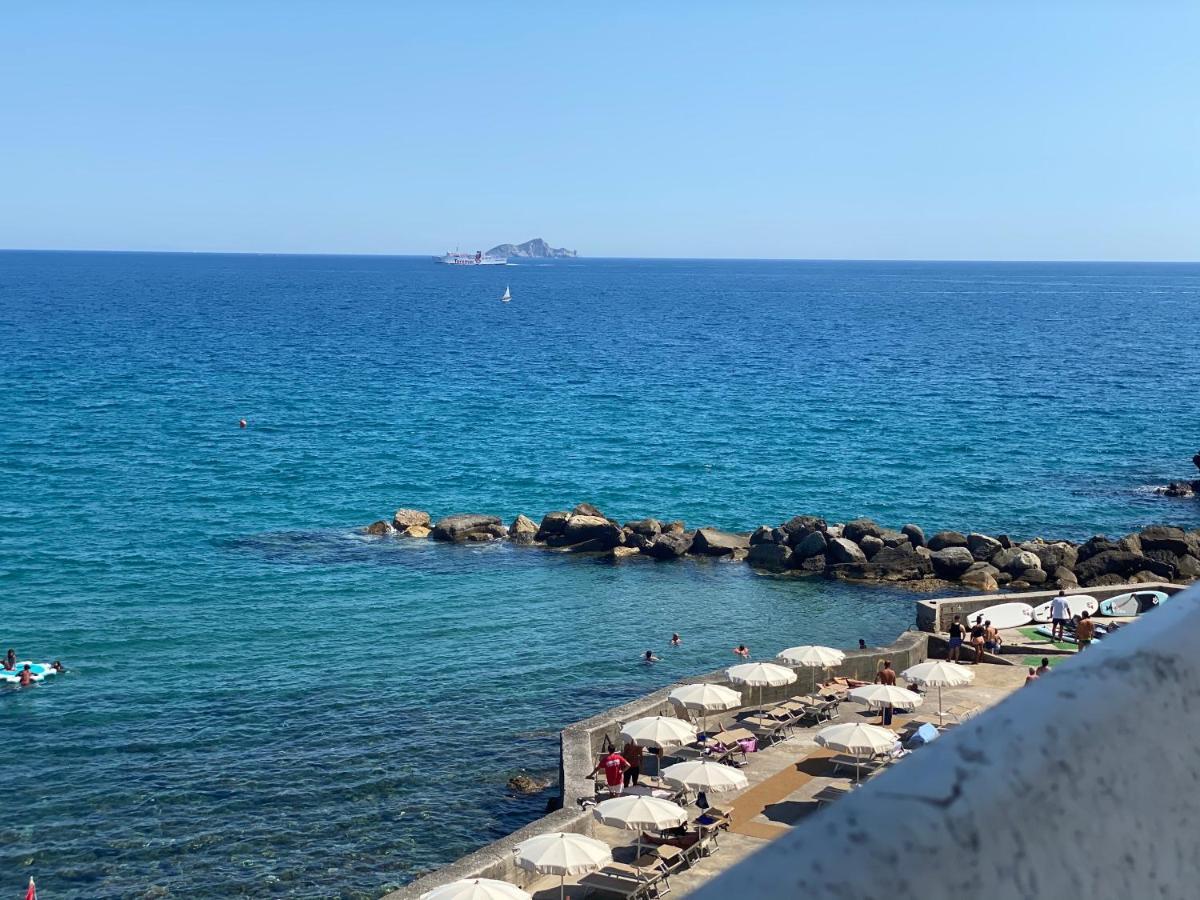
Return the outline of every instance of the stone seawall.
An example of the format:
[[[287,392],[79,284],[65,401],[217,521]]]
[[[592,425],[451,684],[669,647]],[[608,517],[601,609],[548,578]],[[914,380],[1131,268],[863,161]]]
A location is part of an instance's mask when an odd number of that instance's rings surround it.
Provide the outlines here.
[[[457,879],[482,877],[499,878],[522,886],[537,877],[515,868],[512,851],[517,843],[540,834],[561,831],[592,834],[592,814],[580,807],[580,801],[595,797],[594,782],[588,778],[606,738],[619,745],[622,724],[641,717],[658,714],[676,716],[682,714],[668,699],[669,692],[680,685],[675,684],[568,726],[560,734],[560,795],[564,807],[539,819],[516,832],[432,872],[385,896],[384,900],[417,900],[422,894]],[[928,635],[918,631],[905,632],[887,647],[847,651],[843,664],[828,671],[834,674],[872,682],[882,659],[890,659],[897,672],[926,659]],[[762,689],[763,702],[768,703],[811,691],[826,674],[826,670],[795,668],[799,681],[786,686]],[[730,685],[723,669],[690,679],[685,683],[712,682],[741,689],[748,706],[758,705],[759,691]]]
[[[1038,537],[1021,541],[1007,536],[942,530],[927,537],[923,528],[911,523],[894,530],[864,518],[831,524],[816,516],[796,516],[776,526],[763,525],[750,532],[731,532],[709,527],[689,530],[683,521],[666,522],[649,518],[619,523],[588,503],[547,514],[537,523],[522,514],[506,526],[499,517],[479,514],[448,515],[434,523],[427,511],[399,509],[390,521],[382,519],[366,527],[366,533],[382,538],[424,538],[452,542],[510,541],[514,545],[604,557],[615,562],[639,560],[666,562],[687,557],[706,557],[742,561],[760,571],[781,576],[826,576],[866,582],[906,583],[925,590],[954,584],[982,591],[1089,588],[1131,583],[1167,582],[1185,584],[1200,579],[1200,529],[1187,530],[1169,525],[1152,525],[1117,539],[1097,535],[1082,543]]]

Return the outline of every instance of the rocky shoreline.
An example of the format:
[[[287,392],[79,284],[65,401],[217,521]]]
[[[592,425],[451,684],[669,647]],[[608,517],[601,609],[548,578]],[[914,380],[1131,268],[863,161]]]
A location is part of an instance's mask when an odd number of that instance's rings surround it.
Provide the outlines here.
[[[642,557],[658,561],[704,556],[745,562],[757,570],[779,575],[816,576],[927,587],[940,582],[984,591],[1087,587],[1163,581],[1187,584],[1200,579],[1200,529],[1187,530],[1169,525],[1152,525],[1117,539],[1097,535],[1082,543],[1038,538],[1019,542],[1005,535],[940,531],[928,536],[919,525],[906,524],[896,531],[864,518],[832,524],[816,516],[798,515],[776,526],[764,525],[751,532],[731,532],[709,527],[690,529],[680,520],[666,522],[649,518],[620,523],[584,502],[571,509],[546,513],[538,523],[521,514],[506,526],[500,517],[480,514],[454,514],[434,521],[427,511],[400,508],[390,521],[381,519],[364,528],[367,534],[382,537],[423,538],[455,543],[508,541],[516,545],[603,556],[616,561]]]

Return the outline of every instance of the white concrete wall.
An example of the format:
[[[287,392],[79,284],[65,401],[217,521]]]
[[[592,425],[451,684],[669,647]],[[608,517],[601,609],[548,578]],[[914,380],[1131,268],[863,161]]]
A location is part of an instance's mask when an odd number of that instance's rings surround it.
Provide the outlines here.
[[[727,900],[732,897],[760,900],[871,900],[959,900],[963,897],[1127,900],[1200,897],[1200,588],[1183,592],[1108,640],[1061,664],[1052,672],[824,810],[696,892],[694,900]]]

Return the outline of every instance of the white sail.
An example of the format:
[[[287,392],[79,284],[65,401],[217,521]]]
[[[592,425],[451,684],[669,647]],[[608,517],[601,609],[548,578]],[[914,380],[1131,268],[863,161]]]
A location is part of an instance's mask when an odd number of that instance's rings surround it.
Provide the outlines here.
[[[511,295],[508,285],[506,288],[501,298],[500,298],[502,302],[509,302],[511,299]]]

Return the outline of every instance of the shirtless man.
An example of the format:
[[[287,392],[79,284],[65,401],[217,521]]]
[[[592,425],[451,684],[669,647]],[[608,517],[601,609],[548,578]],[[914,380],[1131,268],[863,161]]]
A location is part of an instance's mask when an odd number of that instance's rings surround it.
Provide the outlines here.
[[[1000,647],[1000,639],[998,629],[994,627],[991,621],[984,622],[985,634],[985,648],[990,652],[998,652]]]
[[[948,660],[958,662],[961,648],[964,636],[964,626],[961,624],[959,615],[955,615],[949,629],[949,639]]]
[[[885,660],[883,664],[883,668],[878,672],[876,677],[875,682],[879,684],[895,686],[896,682],[896,674],[893,668],[890,660]]]
[[[28,687],[34,683],[34,677],[29,664],[26,664],[20,673],[19,678],[19,685],[22,687]]]
[[[734,654],[744,659],[750,659],[750,650],[745,644],[739,644],[733,651]]]
[[[1090,645],[1095,635],[1095,624],[1090,618],[1089,612],[1085,611],[1082,616],[1076,627],[1076,636],[1078,644],[1078,648],[1080,651]]]

